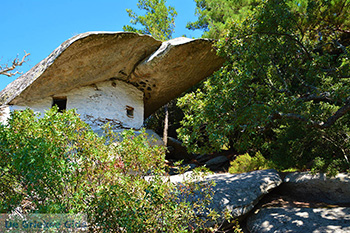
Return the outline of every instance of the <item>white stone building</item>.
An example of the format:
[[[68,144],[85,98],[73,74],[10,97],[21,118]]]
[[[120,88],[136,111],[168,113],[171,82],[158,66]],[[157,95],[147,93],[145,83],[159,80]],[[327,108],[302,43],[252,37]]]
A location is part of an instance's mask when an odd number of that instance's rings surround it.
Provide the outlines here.
[[[75,88],[65,93],[58,93],[50,97],[45,97],[36,101],[22,102],[17,105],[9,105],[1,107],[4,114],[0,117],[3,123],[9,117],[10,111],[19,110],[23,110],[27,108],[32,108],[35,112],[43,114],[54,105],[58,106],[59,110],[76,109],[76,111],[84,121],[91,125],[93,130],[99,130],[101,126],[109,122],[116,127],[125,128],[129,128],[140,129],[143,123],[144,115],[143,92],[131,85],[118,80],[111,81],[106,81],[97,83],[93,85]]]
[[[54,105],[58,106],[60,110],[69,109],[75,109],[82,119],[92,126],[93,130],[97,130],[108,121],[116,128],[127,128],[140,129],[143,124],[144,119],[160,107],[212,73],[222,65],[223,59],[218,57],[212,47],[212,42],[204,39],[193,40],[186,38],[179,38],[162,43],[149,36],[123,32],[91,32],[78,35],[66,41],[51,54],[25,74],[17,79],[0,92],[0,120],[4,123],[9,116],[10,111],[24,109],[28,107],[37,112],[43,113]]]

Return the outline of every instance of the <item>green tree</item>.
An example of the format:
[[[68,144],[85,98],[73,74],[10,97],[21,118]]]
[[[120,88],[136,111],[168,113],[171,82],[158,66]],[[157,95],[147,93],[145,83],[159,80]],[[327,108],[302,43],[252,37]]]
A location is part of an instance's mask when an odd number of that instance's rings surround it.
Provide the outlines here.
[[[282,167],[297,166],[301,168],[312,164],[318,169],[332,172],[337,169],[344,170],[349,169],[350,137],[349,113],[350,109],[350,72],[349,48],[350,42],[350,1],[346,0],[322,1],[312,0],[300,2],[272,0],[268,1],[256,1],[260,3],[253,9],[252,14],[241,22],[233,20],[228,27],[229,33],[218,42],[219,53],[228,59],[223,68],[205,82],[203,89],[185,96],[179,101],[179,105],[185,112],[182,129],[178,132],[191,151],[198,152],[210,152],[229,148],[240,153],[251,151],[261,151],[270,158],[274,158]]]
[[[168,8],[166,5],[166,0],[139,0],[137,5],[140,10],[146,11],[145,15],[139,15],[130,9],[126,9],[131,19],[130,23],[134,25],[140,24],[142,28],[140,29],[135,27],[127,25],[123,27],[123,31],[128,31],[135,32],[143,34],[150,34],[155,38],[163,41],[171,39],[173,33],[175,28],[175,18],[177,15],[175,8],[170,6]]]
[[[203,37],[213,38],[217,39],[221,36],[227,31],[228,27],[232,21],[236,21],[243,20],[250,13],[252,9],[257,6],[258,2],[257,0],[195,0],[196,4],[196,8],[195,13],[198,17],[197,21],[193,22],[189,22],[186,27],[191,30],[195,30],[199,29],[204,31]]]

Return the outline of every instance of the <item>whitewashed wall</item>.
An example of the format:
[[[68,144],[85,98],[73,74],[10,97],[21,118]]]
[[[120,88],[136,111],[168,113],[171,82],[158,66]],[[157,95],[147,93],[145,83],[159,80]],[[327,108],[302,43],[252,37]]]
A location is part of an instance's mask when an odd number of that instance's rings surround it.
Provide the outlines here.
[[[122,127],[138,129],[142,127],[144,115],[143,92],[131,85],[121,81],[114,80],[98,83],[94,85],[78,88],[66,93],[60,93],[54,96],[60,97],[67,96],[67,109],[71,109],[75,108],[82,119],[92,126],[93,130],[98,130],[103,125],[108,122],[109,122],[116,127]],[[51,108],[53,99],[49,97],[36,102],[27,103],[22,106],[11,106],[2,109],[3,114],[0,120],[7,117],[9,111],[25,109],[27,106],[36,112],[43,113],[50,108]],[[126,106],[134,107],[134,113],[133,117],[128,117],[126,113]]]
[[[77,109],[77,113],[80,114],[82,119],[93,126],[101,126],[108,122],[119,124],[124,127],[139,129],[143,123],[144,112],[143,101],[143,92],[131,85],[121,81],[109,81],[96,84],[96,85],[76,89],[68,93],[56,96],[67,96],[67,109]],[[134,117],[132,118],[127,116],[126,111],[126,106],[130,106],[134,108]]]
[[[33,109],[34,112],[39,113],[43,115],[44,114],[46,110],[50,109],[52,105],[52,98],[48,97],[48,98],[41,99],[40,101],[32,102],[28,104],[26,104],[22,106],[14,105],[6,106],[2,106],[0,109],[0,121],[1,123],[5,123],[10,116],[10,112],[12,111],[19,110],[23,110],[27,108],[29,108]]]

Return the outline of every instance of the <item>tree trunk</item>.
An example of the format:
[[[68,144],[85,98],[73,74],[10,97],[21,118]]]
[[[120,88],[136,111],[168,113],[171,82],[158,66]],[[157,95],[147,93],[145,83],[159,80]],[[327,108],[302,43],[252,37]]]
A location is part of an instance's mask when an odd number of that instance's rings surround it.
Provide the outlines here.
[[[164,108],[165,112],[164,124],[163,137],[163,141],[165,146],[167,146],[168,130],[168,120],[169,116],[168,105],[167,103]]]

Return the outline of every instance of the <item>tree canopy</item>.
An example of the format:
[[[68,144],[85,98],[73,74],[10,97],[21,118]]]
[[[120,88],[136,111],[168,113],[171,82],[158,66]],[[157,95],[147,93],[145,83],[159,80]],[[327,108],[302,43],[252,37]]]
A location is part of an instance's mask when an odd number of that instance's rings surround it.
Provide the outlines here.
[[[141,29],[128,25],[124,26],[123,29],[125,31],[130,31],[139,33],[144,34],[150,34],[155,38],[161,40],[170,40],[175,29],[175,18],[177,15],[175,8],[170,6],[168,8],[166,5],[166,0],[139,0],[137,5],[140,10],[146,11],[145,15],[139,15],[130,9],[126,9],[131,19],[130,23],[133,25],[137,25],[140,24],[142,28]]]
[[[230,22],[243,20],[251,11],[257,4],[258,0],[194,0],[196,3],[196,8],[195,13],[198,17],[197,21],[193,22],[189,22],[186,27],[191,30],[199,29],[204,31],[204,37],[214,38],[218,38],[227,31]]]
[[[217,45],[219,52],[227,61],[221,70],[207,80],[202,88],[179,99],[179,106],[185,111],[185,117],[182,122],[182,127],[179,131],[181,138],[191,151],[198,153],[218,151],[228,148],[239,153],[250,151],[260,151],[274,159],[284,167],[295,166],[299,167],[312,166],[316,169],[331,171],[335,166],[341,170],[349,169],[350,137],[350,82],[350,63],[349,59],[350,33],[350,0],[320,1],[316,0],[300,1],[286,1],[270,0],[268,1],[255,1],[256,4],[242,21],[235,17],[236,10],[222,11],[230,21],[226,22],[224,30]],[[221,24],[213,16],[221,14],[221,7],[216,13],[211,12],[200,16],[197,26],[209,30],[206,35],[217,34],[215,25]],[[216,1],[197,1],[197,5],[203,3],[206,10]],[[213,7],[209,11],[216,11]],[[230,3],[239,1],[226,1]],[[245,13],[239,15],[244,17]]]

